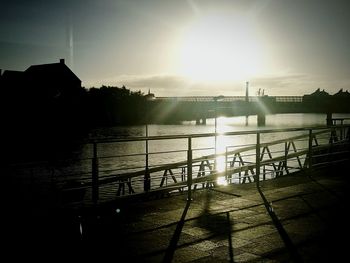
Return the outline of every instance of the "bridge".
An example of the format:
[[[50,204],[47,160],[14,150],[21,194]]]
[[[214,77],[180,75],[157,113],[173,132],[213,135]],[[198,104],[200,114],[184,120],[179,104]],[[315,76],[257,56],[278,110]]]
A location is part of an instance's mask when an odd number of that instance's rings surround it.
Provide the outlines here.
[[[332,113],[350,113],[349,105],[350,99],[339,99],[335,98],[327,99],[316,96],[268,96],[264,96],[200,96],[170,97],[158,97],[148,102],[146,118],[149,122],[170,122],[191,121],[195,120],[197,124],[206,124],[206,119],[210,118],[214,118],[218,116],[245,116],[256,115],[258,119],[257,126],[265,125],[266,114],[289,113],[326,113],[328,119],[332,119]]]

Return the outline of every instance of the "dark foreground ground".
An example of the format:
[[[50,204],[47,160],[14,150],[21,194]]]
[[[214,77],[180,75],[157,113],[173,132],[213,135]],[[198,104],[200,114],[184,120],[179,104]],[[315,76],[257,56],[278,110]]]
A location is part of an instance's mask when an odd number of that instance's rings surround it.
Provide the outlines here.
[[[7,201],[1,217],[4,219],[2,241],[3,258],[8,253],[12,261],[18,257],[23,257],[27,260],[42,260],[48,262],[56,260],[96,260],[100,262],[325,262],[345,262],[349,252],[350,246],[349,215],[349,190],[348,165],[315,171],[311,177],[304,173],[286,176],[278,179],[261,182],[260,192],[255,184],[235,185],[195,191],[191,203],[186,200],[187,194],[180,194],[159,198],[149,198],[145,200],[130,200],[102,206],[98,208],[87,208],[80,210],[63,210],[48,206],[38,208],[33,203],[25,200]]]

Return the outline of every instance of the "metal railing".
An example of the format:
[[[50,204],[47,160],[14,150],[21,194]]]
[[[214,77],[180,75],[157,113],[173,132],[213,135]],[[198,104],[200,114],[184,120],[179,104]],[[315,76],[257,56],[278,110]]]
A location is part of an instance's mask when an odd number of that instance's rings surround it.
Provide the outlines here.
[[[60,172],[59,168],[51,167],[49,163],[42,171],[32,170],[30,177],[23,176],[32,183],[40,181],[46,186],[53,185],[65,203],[79,202],[96,204],[102,202],[114,200],[122,197],[177,192],[186,192],[188,200],[192,198],[192,191],[199,188],[212,187],[222,184],[247,183],[254,182],[258,185],[261,180],[271,179],[298,171],[320,167],[345,160],[349,155],[349,137],[350,125],[342,125],[326,127],[292,128],[284,129],[256,130],[236,132],[180,135],[136,137],[121,139],[97,139],[86,143],[86,151],[92,154],[81,159],[67,162],[63,165],[65,171]],[[220,150],[215,150],[213,140],[218,137],[223,140]],[[51,175],[43,178],[44,173]],[[20,165],[15,167],[20,170]]]
[[[281,129],[225,133],[220,135],[227,137],[246,136],[254,136],[256,140],[239,148],[231,145],[225,145],[225,152],[202,155],[201,152],[214,152],[214,148],[197,148],[193,146],[194,142],[199,139],[208,139],[219,135],[215,134],[197,134],[174,136],[158,136],[131,138],[120,140],[100,140],[92,142],[93,149],[91,182],[88,180],[84,182],[85,187],[91,187],[91,197],[94,204],[100,200],[100,187],[112,192],[114,187],[115,198],[125,195],[134,195],[148,193],[180,191],[187,191],[189,200],[191,197],[191,189],[215,186],[221,182],[228,183],[241,183],[254,182],[258,184],[260,180],[273,178],[315,166],[326,165],[329,155],[326,150],[331,146],[348,143],[349,135],[349,127],[343,125],[339,127],[321,127],[290,129]],[[183,139],[187,142],[187,149],[149,152],[147,148],[145,153],[139,153],[132,155],[120,155],[116,158],[138,156],[145,156],[145,162],[144,167],[140,166],[127,167],[119,170],[104,170],[99,161],[110,157],[98,157],[97,146],[103,144],[141,141],[154,142]],[[150,155],[156,158],[168,154],[186,155],[184,160],[165,163],[149,164]],[[283,133],[302,133],[300,135],[262,142],[263,137],[270,137],[274,134],[281,134]],[[224,168],[218,169],[220,158],[224,160]],[[321,159],[327,161],[321,163]],[[327,158],[322,158],[325,154]]]

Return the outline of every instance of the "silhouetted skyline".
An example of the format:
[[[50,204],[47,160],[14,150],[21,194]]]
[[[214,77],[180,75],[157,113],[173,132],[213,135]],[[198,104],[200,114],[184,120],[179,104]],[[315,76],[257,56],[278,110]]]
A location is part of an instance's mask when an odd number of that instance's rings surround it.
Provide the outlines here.
[[[120,86],[125,85],[133,91],[140,90],[145,93],[150,89],[159,96],[214,95],[244,95],[244,86],[246,81],[250,81],[252,96],[260,89],[269,95],[291,95],[308,94],[319,88],[334,94],[340,89],[348,90],[350,86],[350,55],[348,47],[350,43],[348,28],[350,18],[347,13],[350,4],[344,0],[329,1],[325,0],[290,1],[268,0],[207,1],[189,0],[179,1],[161,0],[139,1],[134,0],[72,1],[30,1],[15,0],[2,2],[0,10],[0,68],[22,71],[29,65],[50,63],[64,57],[66,62],[81,79],[84,87],[99,87],[103,85]]]

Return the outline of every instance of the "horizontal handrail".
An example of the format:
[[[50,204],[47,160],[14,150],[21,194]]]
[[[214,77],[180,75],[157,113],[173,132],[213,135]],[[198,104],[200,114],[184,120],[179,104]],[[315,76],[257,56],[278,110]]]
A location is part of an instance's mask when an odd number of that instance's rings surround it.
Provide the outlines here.
[[[93,138],[87,141],[87,143],[112,143],[123,142],[138,141],[142,141],[149,140],[147,141],[158,140],[181,139],[196,138],[200,138],[211,137],[220,135],[221,136],[230,136],[245,135],[261,133],[260,134],[268,133],[291,132],[301,131],[318,130],[328,130],[335,127],[338,128],[344,127],[349,127],[350,125],[345,125],[327,126],[321,125],[323,126],[315,126],[296,128],[283,128],[267,129],[263,129],[259,130],[259,129],[245,131],[241,131],[218,133],[211,133],[189,134],[172,135],[152,136],[143,136],[123,138],[103,138],[105,139],[97,138]]]

